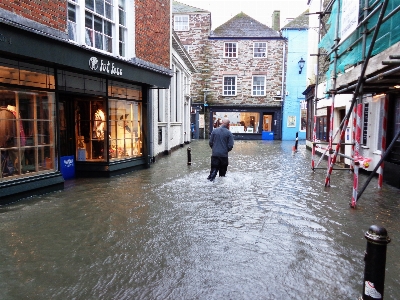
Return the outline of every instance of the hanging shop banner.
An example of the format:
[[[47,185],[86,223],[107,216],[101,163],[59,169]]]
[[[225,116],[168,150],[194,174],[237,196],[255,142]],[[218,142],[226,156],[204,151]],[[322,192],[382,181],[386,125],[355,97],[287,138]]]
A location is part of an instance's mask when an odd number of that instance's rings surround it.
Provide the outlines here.
[[[341,32],[340,37],[342,42],[355,30],[358,24],[359,1],[349,0],[343,0],[342,3],[341,24]]]

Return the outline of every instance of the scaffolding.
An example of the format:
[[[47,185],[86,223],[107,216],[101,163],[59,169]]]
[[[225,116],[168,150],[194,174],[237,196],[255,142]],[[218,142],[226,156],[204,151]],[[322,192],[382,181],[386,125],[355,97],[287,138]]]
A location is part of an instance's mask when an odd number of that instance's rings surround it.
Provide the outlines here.
[[[379,168],[378,188],[382,186],[383,162],[400,133],[396,134],[391,144],[386,150],[386,119],[382,123],[382,130],[381,159],[372,172],[361,190],[358,193],[358,172],[361,164],[366,164],[371,160],[360,156],[362,107],[362,101],[364,94],[371,94],[371,90],[366,88],[366,84],[380,79],[376,76],[367,78],[366,71],[371,57],[381,52],[400,41],[400,0],[366,0],[359,16],[359,21],[355,30],[341,41],[340,35],[342,4],[347,0],[331,0],[322,12],[316,12],[319,16],[317,77],[316,78],[314,102],[314,118],[312,142],[312,156],[311,167],[313,171],[321,168],[317,167],[328,151],[327,168],[325,182],[325,186],[330,186],[332,170],[350,170],[354,171],[353,190],[350,206],[354,209],[358,200]],[[330,61],[327,74],[325,96],[331,98],[329,139],[327,143],[318,142],[316,137],[317,113],[318,92],[320,68],[320,56]],[[349,108],[335,133],[333,132],[335,101],[336,94],[347,94],[352,92],[352,100]],[[347,67],[361,64],[361,70],[356,84],[338,86],[337,79],[340,74],[344,74]],[[337,156],[345,157],[351,161],[350,168],[335,168]],[[345,132],[351,116],[353,119],[352,130],[350,143],[343,143]],[[317,164],[315,164],[316,147],[320,144],[325,144],[326,148]],[[351,156],[340,153],[341,145],[351,145]],[[384,100],[385,111],[384,118],[387,118],[388,96]],[[321,31],[326,24],[330,27],[322,38]],[[388,75],[392,72],[399,72],[400,68],[397,67],[383,75]],[[329,14],[329,18],[325,25],[323,18]],[[338,143],[333,142],[339,133],[339,139]],[[382,64],[390,65],[395,62],[389,61]],[[400,56],[392,56],[389,58],[398,59]],[[322,10],[322,0],[320,4]]]

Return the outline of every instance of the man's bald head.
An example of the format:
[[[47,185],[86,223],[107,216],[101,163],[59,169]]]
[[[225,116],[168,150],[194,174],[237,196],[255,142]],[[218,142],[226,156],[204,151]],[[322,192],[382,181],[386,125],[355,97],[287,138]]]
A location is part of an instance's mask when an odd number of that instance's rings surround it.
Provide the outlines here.
[[[230,120],[228,118],[224,118],[222,121],[222,124],[228,127],[230,123]]]

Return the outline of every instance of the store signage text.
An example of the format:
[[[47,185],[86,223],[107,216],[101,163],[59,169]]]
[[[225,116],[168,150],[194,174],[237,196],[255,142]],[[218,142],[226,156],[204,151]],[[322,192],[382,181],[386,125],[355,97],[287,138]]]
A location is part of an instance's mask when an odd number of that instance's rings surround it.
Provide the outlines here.
[[[12,38],[7,38],[7,37],[0,33],[0,42],[4,42],[7,43],[12,44],[11,39]]]
[[[119,68],[115,67],[114,63],[110,63],[109,61],[103,61],[101,58],[100,62],[97,57],[91,57],[89,60],[89,65],[90,69],[94,71],[99,70],[100,72],[104,72],[109,74],[114,75],[122,76],[122,68]]]

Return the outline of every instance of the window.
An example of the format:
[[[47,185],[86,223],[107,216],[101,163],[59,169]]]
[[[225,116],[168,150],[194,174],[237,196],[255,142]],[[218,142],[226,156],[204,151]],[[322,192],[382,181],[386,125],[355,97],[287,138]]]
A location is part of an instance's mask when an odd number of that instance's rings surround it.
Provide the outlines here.
[[[126,30],[127,32],[126,25],[126,17],[125,4],[125,0],[119,0],[118,4],[119,14],[119,55],[124,57],[125,56]]]
[[[301,107],[300,112],[301,122],[300,126],[300,131],[306,131],[307,121],[307,101],[303,100],[304,101],[300,101],[300,105]]]
[[[266,80],[265,76],[253,76],[253,82],[252,95],[255,96],[264,96],[265,94],[265,84]]]
[[[254,45],[254,57],[260,57],[264,58],[266,57],[266,53],[267,47],[265,42],[255,42]]]
[[[225,43],[224,46],[224,57],[229,58],[236,58],[237,56],[237,43]]]
[[[177,31],[188,31],[189,29],[189,16],[187,15],[178,15],[174,16],[174,30]]]
[[[102,50],[112,53],[112,44],[113,40],[112,27],[112,5],[111,0],[86,0],[85,25],[86,30],[85,37],[85,41],[86,45]]]
[[[127,18],[132,8],[128,6],[126,0],[67,0],[68,20],[68,36],[69,40],[86,46],[113,54],[116,56],[126,57],[129,52],[129,43],[127,43],[127,37],[129,32],[129,28],[133,27],[134,22]]]
[[[223,95],[226,96],[235,96],[236,94],[236,77],[234,76],[225,76],[223,79]]]
[[[68,38],[71,40],[76,42],[77,40],[77,6],[75,2],[71,0],[70,1],[72,2],[68,2]]]
[[[127,100],[117,100],[109,99],[109,106],[110,121],[109,126],[109,150],[110,160],[117,160],[135,157],[142,155],[142,136],[141,121],[142,111],[140,102]]]
[[[243,133],[247,134],[258,133],[262,131],[262,125],[260,122],[260,113],[252,111],[248,112],[242,112],[244,111],[238,112],[217,111],[213,113],[213,128],[217,128],[221,125],[223,118],[228,118],[230,121],[230,126],[229,130],[233,133]]]
[[[31,90],[7,89],[0,88],[0,128],[1,132],[0,139],[0,182],[7,180],[50,171],[54,171],[55,167],[55,111],[55,97],[54,93]]]
[[[327,116],[316,117],[316,139],[320,141],[328,141],[328,123],[327,119],[328,120]]]

